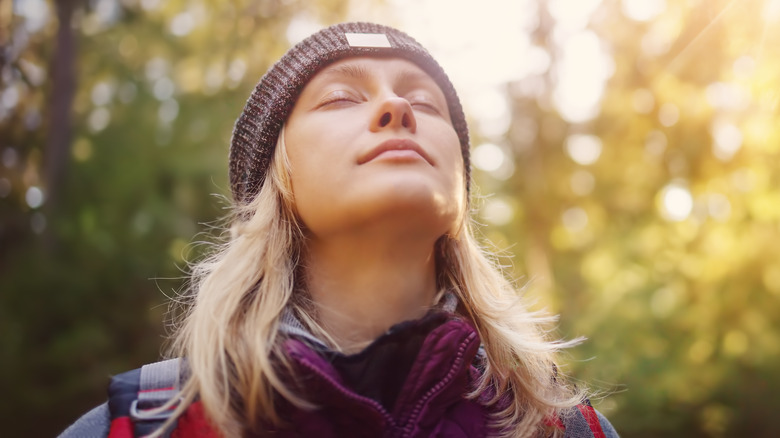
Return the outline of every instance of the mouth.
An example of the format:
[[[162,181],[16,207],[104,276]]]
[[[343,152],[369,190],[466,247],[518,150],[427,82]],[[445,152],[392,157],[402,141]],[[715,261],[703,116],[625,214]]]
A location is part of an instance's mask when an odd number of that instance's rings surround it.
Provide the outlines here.
[[[404,159],[421,157],[432,166],[435,164],[431,158],[417,143],[412,140],[406,139],[392,139],[383,142],[358,158],[358,164],[363,164],[373,160],[381,155],[393,155],[394,158]]]

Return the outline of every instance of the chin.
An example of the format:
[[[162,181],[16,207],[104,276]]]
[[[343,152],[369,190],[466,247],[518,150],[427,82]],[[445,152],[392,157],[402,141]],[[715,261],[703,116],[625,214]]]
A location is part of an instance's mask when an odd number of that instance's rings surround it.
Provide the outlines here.
[[[461,203],[438,192],[432,191],[413,190],[403,191],[399,190],[385,198],[383,202],[375,205],[378,215],[384,215],[386,219],[393,218],[400,222],[405,223],[412,228],[418,228],[422,232],[430,232],[438,236],[442,235],[455,228],[455,224],[459,221],[461,213]]]
[[[462,192],[436,180],[406,173],[401,177],[374,179],[350,184],[348,188],[342,185],[343,190],[334,191],[339,195],[326,199],[322,196],[306,208],[299,205],[299,210],[308,228],[316,234],[319,230],[325,233],[377,227],[383,229],[423,236],[432,236],[436,238],[455,230],[462,221],[464,210],[464,197]]]

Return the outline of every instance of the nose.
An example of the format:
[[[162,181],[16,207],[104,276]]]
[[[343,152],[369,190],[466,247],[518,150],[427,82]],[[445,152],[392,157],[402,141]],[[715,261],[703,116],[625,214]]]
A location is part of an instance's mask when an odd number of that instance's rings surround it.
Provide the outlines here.
[[[416,133],[416,120],[411,105],[406,99],[399,97],[390,97],[382,101],[372,121],[371,131],[379,131],[383,129],[408,129],[411,133]]]

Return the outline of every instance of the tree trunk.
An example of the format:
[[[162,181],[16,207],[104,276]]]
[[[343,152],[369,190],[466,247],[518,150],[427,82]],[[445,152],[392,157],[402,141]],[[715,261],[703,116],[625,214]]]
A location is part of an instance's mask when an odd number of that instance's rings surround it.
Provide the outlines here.
[[[76,54],[76,38],[71,23],[77,0],[57,0],[55,4],[59,24],[56,39],[56,45],[52,61],[52,83],[49,119],[49,126],[43,158],[43,166],[46,201],[45,210],[50,221],[58,212],[70,159],[72,128],[71,111],[76,88],[75,58]],[[56,243],[55,231],[48,226],[45,239],[48,247],[52,250]]]

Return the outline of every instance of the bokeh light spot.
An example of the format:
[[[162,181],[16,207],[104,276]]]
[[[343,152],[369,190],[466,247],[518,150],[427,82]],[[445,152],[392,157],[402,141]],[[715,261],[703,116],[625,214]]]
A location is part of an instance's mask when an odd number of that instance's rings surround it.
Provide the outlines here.
[[[500,226],[505,225],[511,222],[514,216],[514,211],[511,205],[503,199],[497,198],[490,198],[481,209],[481,217],[492,225]]]
[[[660,211],[663,217],[670,221],[683,221],[689,216],[693,208],[693,199],[691,194],[687,187],[681,183],[673,182],[664,187],[660,193]]]
[[[108,109],[104,107],[100,107],[91,111],[87,119],[87,125],[91,132],[95,133],[99,132],[103,130],[107,127],[110,122],[111,115]]]
[[[713,138],[713,153],[715,157],[722,161],[729,161],[741,147],[743,140],[742,132],[734,124],[720,121],[716,121],[711,128],[711,134]]]
[[[588,224],[588,215],[581,207],[573,207],[565,210],[561,217],[564,227],[570,232],[575,233],[584,230]]]
[[[710,216],[717,221],[724,222],[730,218],[732,209],[731,204],[727,197],[719,193],[712,193],[707,198],[707,210]]]
[[[595,163],[601,155],[602,149],[602,142],[598,137],[591,135],[575,134],[568,137],[565,144],[566,151],[570,158],[579,164],[584,165],[589,165]]]
[[[644,88],[640,88],[635,90],[632,94],[632,104],[635,111],[642,114],[646,114],[650,113],[653,109],[655,104],[655,100],[652,92]]]
[[[473,164],[479,169],[490,172],[494,171],[500,168],[504,162],[505,158],[505,154],[499,146],[491,143],[483,143],[475,148],[473,152]]]
[[[660,107],[658,117],[661,124],[666,127],[670,127],[674,125],[679,121],[680,113],[679,108],[675,105],[671,103],[665,103]]]
[[[595,186],[595,178],[592,173],[582,169],[579,169],[572,174],[570,178],[570,186],[573,193],[580,196],[585,196],[591,193]]]
[[[39,208],[43,204],[44,200],[44,196],[43,192],[39,187],[35,186],[30,186],[26,192],[25,196],[25,200],[28,206],[34,209]]]

